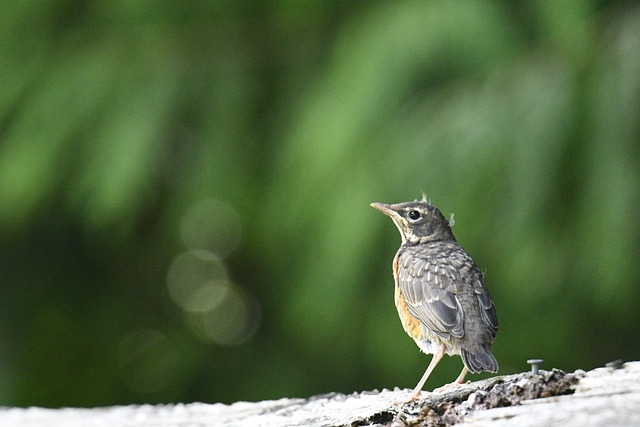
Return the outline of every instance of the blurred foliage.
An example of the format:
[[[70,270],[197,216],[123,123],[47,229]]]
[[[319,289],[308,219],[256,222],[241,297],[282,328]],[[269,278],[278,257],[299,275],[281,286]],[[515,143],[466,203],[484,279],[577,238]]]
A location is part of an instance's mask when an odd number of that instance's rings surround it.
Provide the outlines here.
[[[391,222],[368,206],[371,201],[396,202],[419,198],[423,190],[445,214],[456,211],[456,236],[484,271],[498,309],[500,329],[494,349],[504,374],[526,369],[526,358],[544,357],[543,368],[588,369],[618,358],[639,359],[640,226],[634,216],[640,205],[640,8],[632,2],[605,1],[343,2],[154,1],[51,1],[2,3],[0,59],[0,297],[0,405],[89,406],[140,402],[257,400],[328,392],[414,386],[429,361],[403,332],[393,306],[391,261],[400,240]],[[460,369],[460,359],[445,359],[426,386],[435,387],[452,380]]]

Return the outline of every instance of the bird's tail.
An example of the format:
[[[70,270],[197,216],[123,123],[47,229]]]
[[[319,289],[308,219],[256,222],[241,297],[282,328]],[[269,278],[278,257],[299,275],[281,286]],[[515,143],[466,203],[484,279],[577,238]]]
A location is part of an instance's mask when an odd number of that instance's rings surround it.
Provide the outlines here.
[[[471,373],[478,373],[484,371],[497,372],[499,367],[497,361],[488,348],[484,348],[484,351],[477,353],[472,353],[464,349],[461,352],[461,356],[464,364]]]

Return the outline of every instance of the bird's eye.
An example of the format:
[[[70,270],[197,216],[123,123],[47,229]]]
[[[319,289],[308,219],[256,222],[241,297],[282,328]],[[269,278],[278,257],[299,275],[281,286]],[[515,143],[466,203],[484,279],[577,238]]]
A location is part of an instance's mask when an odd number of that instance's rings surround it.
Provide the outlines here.
[[[411,220],[415,220],[419,219],[421,215],[419,211],[415,210],[413,210],[409,212],[408,215]]]

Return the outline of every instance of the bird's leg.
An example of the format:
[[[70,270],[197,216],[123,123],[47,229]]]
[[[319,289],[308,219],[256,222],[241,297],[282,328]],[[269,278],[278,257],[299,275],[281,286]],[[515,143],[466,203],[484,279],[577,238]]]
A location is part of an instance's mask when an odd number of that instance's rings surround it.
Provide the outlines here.
[[[437,351],[435,352],[429,365],[410,397],[409,401],[412,401],[418,399],[421,393],[421,391],[426,381],[436,366],[442,358],[445,353],[446,348],[444,344],[441,344]]]
[[[444,385],[434,390],[434,392],[443,392],[448,390],[457,385],[462,384],[463,384],[464,380],[464,379],[469,371],[468,370],[465,365],[461,372],[454,382],[447,384]]]
[[[454,382],[456,384],[463,384],[464,382],[464,380],[468,372],[469,372],[466,366],[463,366],[463,368],[461,372]]]

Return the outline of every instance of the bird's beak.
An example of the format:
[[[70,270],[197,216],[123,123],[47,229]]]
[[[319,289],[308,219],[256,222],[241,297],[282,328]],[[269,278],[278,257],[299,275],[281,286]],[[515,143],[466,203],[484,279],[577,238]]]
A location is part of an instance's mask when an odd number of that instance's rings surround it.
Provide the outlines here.
[[[400,232],[402,239],[403,245],[406,240],[405,233],[403,225],[403,219],[400,213],[394,209],[393,209],[392,205],[381,203],[375,202],[370,204],[371,207],[380,211],[391,218],[394,223]]]
[[[392,209],[390,205],[382,203],[375,202],[370,204],[370,206],[374,208],[391,217],[399,216],[398,215],[398,213],[394,210]]]

